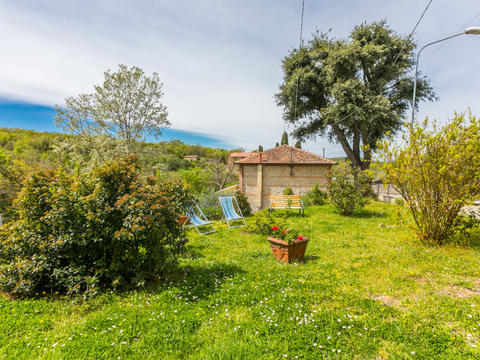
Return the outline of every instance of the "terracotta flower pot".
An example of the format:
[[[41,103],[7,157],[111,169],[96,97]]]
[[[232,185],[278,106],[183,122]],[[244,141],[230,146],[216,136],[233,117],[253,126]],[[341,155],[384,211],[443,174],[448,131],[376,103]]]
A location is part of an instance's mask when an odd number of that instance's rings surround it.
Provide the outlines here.
[[[297,240],[293,243],[289,245],[287,241],[282,240],[271,237],[267,237],[270,243],[273,255],[279,260],[281,261],[290,263],[295,260],[299,261],[303,261],[304,259],[306,248],[310,238],[305,237],[301,240]]]

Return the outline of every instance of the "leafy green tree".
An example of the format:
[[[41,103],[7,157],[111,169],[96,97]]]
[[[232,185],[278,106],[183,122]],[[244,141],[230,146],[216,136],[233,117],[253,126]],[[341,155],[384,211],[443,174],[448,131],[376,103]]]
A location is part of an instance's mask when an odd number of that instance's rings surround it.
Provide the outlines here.
[[[299,139],[295,144],[295,148],[301,149],[302,147],[301,146],[301,142]]]
[[[399,35],[387,26],[385,21],[368,24],[364,23],[354,28],[348,39],[331,39],[324,33],[315,33],[310,41],[300,49],[294,49],[283,60],[284,80],[276,97],[277,104],[284,108],[284,118],[295,126],[293,135],[300,140],[325,135],[329,140],[339,142],[353,165],[364,170],[370,166],[372,153],[376,148],[377,142],[385,137],[387,133],[394,133],[400,129],[402,124],[401,120],[410,106],[413,87],[412,68],[414,64],[415,43],[406,37]],[[434,100],[435,96],[427,78],[420,75],[418,79],[416,107],[423,100]]]
[[[263,146],[261,145],[259,145],[258,150],[258,152],[263,152]]]
[[[282,135],[281,144],[282,145],[288,145],[288,135],[286,131],[284,131]]]
[[[210,180],[212,175],[205,170],[197,167],[189,169],[180,169],[179,172],[180,178],[188,187],[194,194],[200,194],[205,192],[211,188]]]
[[[275,147],[279,147],[281,145],[277,142],[276,141]]]
[[[159,137],[163,128],[171,125],[167,119],[167,108],[161,102],[163,95],[162,89],[163,85],[155,72],[152,76],[147,76],[142,69],[135,67],[130,68],[120,64],[117,72],[105,71],[103,84],[94,86],[94,92],[90,94],[81,94],[76,97],[66,98],[64,106],[57,106],[56,123],[66,132],[77,137],[69,139],[75,141],[82,140],[76,145],[82,145],[80,151],[89,152],[93,150],[99,161],[104,161],[111,151],[105,151],[105,147],[109,150],[112,146],[116,147],[116,156],[127,153],[139,153],[141,149],[141,143],[149,136]]]
[[[462,207],[472,200],[477,200],[480,195],[480,119],[469,114],[468,121],[463,114],[455,114],[454,118],[448,123],[441,127],[435,122],[429,124],[428,119],[422,124],[412,123],[406,124],[407,131],[400,146],[391,139],[384,140],[379,147],[386,182],[393,185],[401,194],[412,214],[418,236],[424,242],[438,244],[443,244],[454,231],[457,218]]]

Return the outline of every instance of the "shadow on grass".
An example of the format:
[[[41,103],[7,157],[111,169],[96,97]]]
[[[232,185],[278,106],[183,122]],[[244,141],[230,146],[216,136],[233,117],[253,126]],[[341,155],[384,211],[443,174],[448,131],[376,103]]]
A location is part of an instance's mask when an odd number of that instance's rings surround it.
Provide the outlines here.
[[[203,258],[205,256],[200,252],[207,247],[205,246],[207,245],[195,245],[187,244],[185,250],[184,254],[182,254],[182,257],[186,259],[196,260],[197,259]]]
[[[311,262],[311,261],[315,262],[319,257],[320,256],[312,255],[307,255],[306,257],[305,255],[304,263]]]
[[[154,285],[152,283],[152,291],[159,292],[167,290],[174,291],[179,295],[183,297],[197,300],[209,297],[220,289],[225,280],[230,279],[245,272],[241,268],[233,264],[221,262],[212,262],[207,264],[191,265],[181,266],[166,274]]]
[[[459,231],[455,234],[451,236],[449,240],[447,241],[447,245],[457,246],[459,247],[472,249],[480,251],[480,224],[475,224],[472,228],[463,231]]]
[[[279,218],[307,218],[311,216],[306,213],[303,215],[297,210],[293,209],[287,210],[289,209],[285,209],[283,210],[273,210],[271,213],[274,217]]]
[[[387,214],[383,212],[374,211],[365,209],[362,209],[355,213],[350,216],[350,217],[357,218],[383,218],[387,217]]]

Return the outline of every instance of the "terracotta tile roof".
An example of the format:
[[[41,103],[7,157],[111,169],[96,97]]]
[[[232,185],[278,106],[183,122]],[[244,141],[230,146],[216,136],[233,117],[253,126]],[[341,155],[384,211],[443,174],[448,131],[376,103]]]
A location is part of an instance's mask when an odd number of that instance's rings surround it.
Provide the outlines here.
[[[311,152],[286,145],[282,145],[265,151],[261,153],[255,153],[246,158],[245,158],[235,162],[239,164],[256,164],[260,163],[265,164],[312,164],[333,165],[337,163],[317,155]]]
[[[229,154],[230,157],[242,157],[244,158],[254,154],[256,153],[250,152],[234,152]]]

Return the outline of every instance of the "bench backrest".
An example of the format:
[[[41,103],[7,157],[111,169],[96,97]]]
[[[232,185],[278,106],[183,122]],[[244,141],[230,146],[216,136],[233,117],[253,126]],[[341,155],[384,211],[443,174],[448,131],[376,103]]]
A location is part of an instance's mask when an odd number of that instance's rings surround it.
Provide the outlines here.
[[[296,207],[302,207],[301,198],[299,195],[290,195],[272,194],[274,195],[269,195],[269,201],[272,207],[289,207],[287,206]]]

